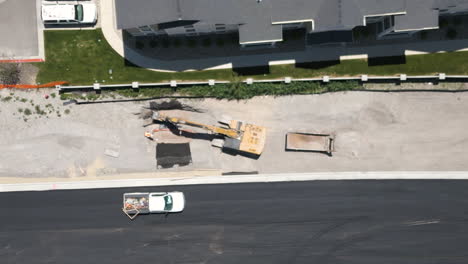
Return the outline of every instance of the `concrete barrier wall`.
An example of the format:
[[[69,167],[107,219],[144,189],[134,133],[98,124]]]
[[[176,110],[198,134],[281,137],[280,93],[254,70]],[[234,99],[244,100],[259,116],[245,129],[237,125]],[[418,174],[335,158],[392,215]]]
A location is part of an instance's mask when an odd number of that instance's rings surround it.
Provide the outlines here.
[[[468,75],[448,75],[441,73],[436,75],[420,76],[409,76],[405,74],[401,74],[398,76],[374,76],[362,75],[358,77],[335,77],[325,76],[313,78],[295,78],[287,77],[280,79],[271,79],[255,80],[251,78],[247,78],[242,82],[248,85],[256,83],[285,83],[287,84],[293,82],[318,82],[327,83],[337,81],[358,81],[362,83],[385,82],[391,83],[412,82],[468,82]],[[176,81],[174,80],[169,82],[153,83],[145,83],[133,82],[129,84],[107,84],[95,83],[91,85],[70,86],[56,85],[56,88],[59,93],[74,91],[96,91],[108,89],[123,89],[134,88],[132,89],[145,88],[171,87],[173,88],[187,86],[207,85],[212,86],[218,84],[225,84],[232,83],[229,81],[222,81],[212,80],[192,82]]]

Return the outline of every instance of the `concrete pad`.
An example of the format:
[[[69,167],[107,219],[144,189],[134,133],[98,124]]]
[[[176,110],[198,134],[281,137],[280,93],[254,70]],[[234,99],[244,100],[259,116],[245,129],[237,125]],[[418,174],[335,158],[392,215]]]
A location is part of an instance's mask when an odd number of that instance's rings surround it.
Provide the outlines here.
[[[0,0],[0,61],[9,60],[18,60],[28,62],[40,61],[44,60],[42,23],[40,17],[40,0]]]

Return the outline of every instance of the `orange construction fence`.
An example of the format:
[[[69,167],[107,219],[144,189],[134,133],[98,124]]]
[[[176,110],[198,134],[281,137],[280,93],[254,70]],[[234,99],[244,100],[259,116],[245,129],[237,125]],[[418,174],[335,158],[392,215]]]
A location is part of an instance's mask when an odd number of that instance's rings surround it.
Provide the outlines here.
[[[61,81],[58,81],[54,82],[50,82],[45,84],[37,85],[28,85],[24,84],[8,85],[0,84],[0,89],[8,88],[23,89],[27,89],[46,88],[52,88],[56,86],[57,85],[61,85],[66,84],[69,82]]]

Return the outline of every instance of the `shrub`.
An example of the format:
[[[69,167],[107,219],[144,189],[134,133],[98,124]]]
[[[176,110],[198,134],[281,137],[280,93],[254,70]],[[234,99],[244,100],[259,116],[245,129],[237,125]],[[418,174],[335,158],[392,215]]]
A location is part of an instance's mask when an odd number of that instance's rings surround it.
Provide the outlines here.
[[[229,84],[217,84],[213,86],[202,85],[196,86],[181,87],[176,90],[179,95],[201,97],[214,97],[220,99],[238,100],[243,99],[248,99],[257,96],[270,95],[277,96],[297,94],[313,94],[329,92],[334,92],[361,89],[362,87],[357,81],[337,82],[332,82],[326,85],[316,82],[294,82],[290,84],[278,83],[255,83],[251,85],[245,84],[239,80]],[[146,98],[175,95],[171,88],[142,88],[137,91],[130,89],[117,90],[114,92],[124,97],[133,98],[141,97]]]
[[[41,109],[39,105],[36,105],[35,108],[36,113],[40,115],[44,115],[47,113]]]
[[[28,116],[32,114],[32,112],[29,108],[25,108],[27,109],[24,109],[24,114]]]
[[[1,99],[3,103],[4,102],[7,102],[11,100],[12,100],[13,97],[12,96],[9,96],[5,97]]]
[[[88,93],[86,97],[87,100],[94,101],[100,98],[100,95],[95,93]]]
[[[323,85],[319,83],[311,82],[295,82],[287,85],[282,83],[271,84],[265,83],[255,83],[251,85],[248,85],[241,82],[237,82],[229,84],[220,84],[212,86],[196,86],[180,88],[178,89],[179,93],[194,96],[208,96],[215,97],[219,99],[248,99],[255,96],[268,95],[272,95],[276,96],[296,94],[312,94],[328,92],[333,92],[351,90],[361,88],[361,85],[357,82],[333,82],[326,85]]]

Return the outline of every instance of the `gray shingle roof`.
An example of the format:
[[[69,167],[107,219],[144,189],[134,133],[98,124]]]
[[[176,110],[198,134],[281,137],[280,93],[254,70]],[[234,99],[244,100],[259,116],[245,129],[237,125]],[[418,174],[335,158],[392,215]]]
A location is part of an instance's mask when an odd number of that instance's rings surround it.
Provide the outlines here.
[[[434,9],[435,5],[435,0],[413,0],[407,2],[406,9],[406,15],[402,16],[396,16],[394,30],[397,31],[409,31],[417,29],[422,29],[437,28],[439,24],[439,11]]]
[[[211,24],[239,24],[240,42],[277,40],[282,38],[281,26],[275,24],[297,21],[314,21],[313,31],[318,32],[332,30],[342,30],[351,29],[359,25],[364,25],[364,16],[370,16],[401,13],[395,20],[397,30],[419,29],[437,26],[438,20],[438,12],[435,8],[448,5],[454,5],[468,2],[468,0],[260,0],[115,0],[117,20],[117,28],[122,29],[155,24],[180,20],[196,20]]]

